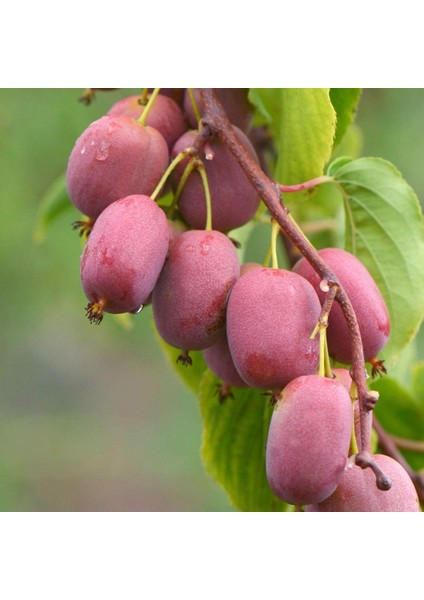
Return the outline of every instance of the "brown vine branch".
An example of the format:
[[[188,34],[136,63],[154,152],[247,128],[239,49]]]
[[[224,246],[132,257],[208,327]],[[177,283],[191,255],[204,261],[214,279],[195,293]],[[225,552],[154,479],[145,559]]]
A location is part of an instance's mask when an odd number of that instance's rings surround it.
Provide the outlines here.
[[[342,308],[351,335],[352,355],[352,378],[357,386],[360,409],[360,434],[359,446],[360,452],[359,461],[363,467],[372,466],[370,450],[371,428],[371,409],[375,401],[367,392],[365,364],[361,337],[355,313],[351,303],[343,287],[335,274],[322,259],[316,250],[295,226],[291,220],[282,202],[279,184],[271,180],[240,143],[228,118],[213,89],[207,88],[201,90],[201,95],[204,106],[204,112],[202,117],[201,144],[205,143],[206,131],[209,136],[216,136],[228,147],[265,204],[271,215],[278,223],[284,233],[300,251],[323,280],[339,287],[336,299]]]

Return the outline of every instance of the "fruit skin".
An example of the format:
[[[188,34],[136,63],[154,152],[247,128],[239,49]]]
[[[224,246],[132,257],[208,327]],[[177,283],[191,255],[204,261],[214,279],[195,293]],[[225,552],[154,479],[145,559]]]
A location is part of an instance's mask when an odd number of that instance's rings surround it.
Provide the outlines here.
[[[167,343],[183,350],[202,350],[214,344],[225,327],[225,311],[228,293],[239,276],[240,265],[237,253],[231,241],[223,234],[217,231],[191,230],[179,235],[171,245],[169,254],[153,293],[153,314],[158,332]]]
[[[217,377],[221,379],[224,384],[237,387],[248,387],[248,385],[240,376],[234,364],[229,347],[226,330],[224,330],[216,342],[211,346],[203,351],[203,356],[208,367]],[[263,268],[259,263],[250,262],[241,264],[240,269],[240,276],[252,269]]]
[[[203,356],[208,367],[224,384],[237,387],[247,387],[247,385],[239,375],[234,365],[228,345],[227,335],[225,331],[223,331],[216,342],[211,346],[203,351]]]
[[[214,230],[225,232],[229,231],[246,223],[252,219],[259,205],[259,196],[247,178],[237,161],[223,143],[213,137],[209,142],[209,147],[214,153],[214,160],[204,160],[211,195],[212,213],[212,225]],[[184,220],[193,228],[200,229],[206,226],[206,205],[204,189],[199,173],[194,171],[186,182],[179,199],[178,205]],[[187,148],[192,146],[197,136],[197,131],[188,131],[175,144],[171,152],[172,159]],[[234,128],[239,140],[253,158],[257,160],[256,154],[249,140],[239,129]],[[174,189],[176,189],[189,159],[185,159],[177,167],[174,172],[172,182]]]
[[[169,240],[169,247],[177,237],[183,232],[187,230],[183,222],[177,220],[173,220],[167,219],[168,226]],[[143,306],[151,305],[152,301],[152,293],[150,293],[148,297],[143,304]]]
[[[392,487],[387,491],[382,491],[377,488],[374,474],[370,468],[363,469],[355,464],[353,458],[349,459],[346,469],[335,492],[323,502],[304,507],[306,512],[420,512],[419,502],[415,488],[409,476],[403,467],[396,461],[386,455],[374,455],[374,459],[385,474],[389,476],[392,481]]]
[[[352,405],[349,395],[343,385],[335,380],[314,375],[300,377],[290,382],[283,391],[275,407],[271,420],[266,450],[266,468],[268,481],[273,492],[283,501],[294,504],[306,504],[317,503],[331,495],[336,488],[345,468],[348,454],[352,424]]]
[[[318,298],[313,288],[305,279],[294,273],[282,269],[258,268],[247,272],[237,281],[231,292],[227,309],[227,328],[228,342],[235,366],[243,380],[251,386],[266,389],[281,389],[298,376],[315,373],[319,363],[319,344],[318,335],[311,341],[310,336],[318,320],[321,309]]]
[[[357,318],[363,344],[365,361],[375,357],[387,342],[390,332],[390,318],[385,302],[376,284],[363,264],[353,255],[343,250],[336,248],[327,248],[319,251],[320,255],[339,278],[351,302]],[[327,334],[329,353],[338,361],[345,364],[351,364],[352,359],[350,335],[343,312],[338,303],[334,302],[330,313]],[[321,301],[325,299],[325,293],[319,289],[320,277],[303,257],[293,266],[293,271],[306,278],[314,287]]]
[[[353,382],[348,369],[338,368],[332,368],[332,371],[334,378],[338,381],[345,387],[349,394],[351,393],[351,389],[352,385]]]
[[[81,278],[84,291],[91,302],[104,302],[103,310],[110,313],[135,312],[145,303],[157,280],[165,260],[169,245],[169,226],[164,212],[149,197],[141,195],[132,195],[114,202],[104,210],[95,223],[88,239],[81,260]]]
[[[253,262],[246,262],[241,265],[240,272],[240,276],[241,276],[251,270],[264,268],[263,267],[263,265]]]
[[[215,91],[219,100],[222,104],[225,111],[231,123],[243,131],[248,132],[251,126],[253,113],[252,106],[248,100],[248,88],[217,88]],[[197,128],[197,123],[190,97],[186,90],[184,97],[184,109],[191,127]],[[193,92],[197,106],[201,116],[205,109],[200,94],[200,89],[194,88]]]
[[[161,134],[151,127],[144,127],[132,119],[122,115],[106,115],[95,121],[87,128],[77,140],[69,158],[67,170],[67,188],[69,196],[75,206],[84,214],[95,220],[108,205],[117,200],[133,194],[151,195],[168,165],[169,157],[168,147]]]
[[[169,97],[159,94],[155,99],[149,111],[146,122],[146,125],[158,130],[164,138],[170,150],[181,135],[186,131],[188,126],[183,113],[179,106]],[[122,99],[115,103],[108,111],[107,115],[124,115],[136,120],[138,120],[144,110],[144,106],[140,102],[140,95],[134,95]]]

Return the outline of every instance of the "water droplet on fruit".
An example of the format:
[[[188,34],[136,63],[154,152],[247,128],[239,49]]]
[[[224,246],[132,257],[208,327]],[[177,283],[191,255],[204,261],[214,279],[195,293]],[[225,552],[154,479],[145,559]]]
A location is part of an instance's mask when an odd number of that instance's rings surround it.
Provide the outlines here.
[[[200,247],[201,254],[205,256],[208,255],[210,248],[210,244],[207,242],[201,242]]]
[[[99,161],[104,161],[108,158],[111,145],[110,142],[102,141],[99,146],[96,152],[95,159]]]
[[[132,314],[137,314],[141,313],[142,309],[143,311],[144,305],[140,305],[140,307],[139,308],[134,310],[133,312],[132,310]]]
[[[85,145],[81,150],[80,154],[81,152],[81,156],[82,155],[85,153],[86,149]]]

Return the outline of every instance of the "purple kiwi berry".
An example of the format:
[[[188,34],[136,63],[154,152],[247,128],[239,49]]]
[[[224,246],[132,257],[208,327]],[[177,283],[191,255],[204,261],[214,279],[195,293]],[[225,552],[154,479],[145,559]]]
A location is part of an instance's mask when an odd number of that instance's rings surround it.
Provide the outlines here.
[[[170,246],[169,255],[153,292],[153,313],[158,332],[167,343],[183,350],[202,350],[215,343],[225,327],[225,312],[228,293],[239,276],[240,265],[236,251],[231,241],[223,234],[217,231],[191,230],[179,235]]]
[[[166,96],[159,94],[155,99],[150,109],[147,117],[146,124],[160,132],[167,143],[170,151],[178,139],[187,129],[187,123],[182,111],[175,101]],[[144,110],[144,106],[139,95],[134,95],[120,100],[113,105],[108,112],[109,115],[124,115],[136,120],[139,119]]]
[[[169,247],[169,226],[164,212],[149,197],[142,195],[132,195],[114,202],[105,209],[97,220],[90,234],[81,259],[81,278],[84,291],[90,301],[87,307],[87,315],[92,322],[100,323],[104,312],[115,313],[138,312],[145,303],[154,287],[164,263]]]
[[[143,126],[129,117],[122,115],[106,115],[91,124],[78,139],[69,158],[66,177],[68,194],[76,208],[93,220],[111,203],[127,196],[136,194],[149,195],[154,191],[168,165],[169,159],[168,147],[162,135],[155,129]]]
[[[227,336],[225,331],[223,331],[216,342],[211,346],[203,351],[203,356],[208,367],[224,384],[237,387],[247,387],[247,384],[239,375],[234,365],[228,345]]]
[[[272,415],[266,449],[266,469],[269,485],[277,497],[286,502],[293,504],[307,504],[321,502],[333,493],[343,475],[347,460],[352,427],[352,404],[348,393],[343,385],[335,380],[317,375],[301,376],[290,382],[282,392]]]
[[[313,288],[305,279],[294,273],[282,269],[258,268],[247,272],[237,281],[231,292],[227,309],[227,330],[228,342],[235,366],[241,377],[252,387],[280,390],[292,380],[301,375],[316,373],[319,362],[319,344],[318,335],[312,341],[310,337],[318,321],[321,309],[318,298]]]
[[[412,481],[405,469],[396,461],[386,455],[375,455],[373,458],[382,471],[390,478],[392,484],[390,489],[383,491],[377,488],[375,475],[370,468],[363,469],[355,464],[353,456],[349,461],[337,488],[332,495],[325,500],[305,507],[306,512],[420,512],[418,496]]]
[[[350,299],[357,318],[363,344],[365,360],[372,360],[386,344],[390,333],[390,320],[388,311],[382,295],[370,274],[362,263],[353,255],[343,250],[336,248],[328,248],[319,251],[320,256],[336,274]],[[351,364],[352,360],[351,338],[343,312],[336,301],[331,308],[327,333],[328,346],[330,355],[338,361],[345,364]],[[294,265],[293,271],[305,278],[313,285],[321,301],[325,299],[325,294],[320,288],[320,277],[304,257]]]
[[[204,160],[211,195],[212,215],[212,225],[215,230],[226,232],[245,224],[253,218],[259,205],[259,196],[251,184],[237,161],[224,144],[215,138],[209,140],[208,149],[213,155],[213,160]],[[192,228],[200,229],[206,226],[206,205],[205,194],[201,178],[197,171],[193,171],[188,178],[181,193],[178,204],[182,216]],[[188,131],[175,144],[171,153],[172,158],[176,157],[180,152],[192,146],[197,136],[197,132]],[[257,160],[256,154],[251,144],[243,132],[235,128],[237,137],[250,155]],[[189,159],[185,158],[176,168],[173,175],[173,188],[177,188]]]

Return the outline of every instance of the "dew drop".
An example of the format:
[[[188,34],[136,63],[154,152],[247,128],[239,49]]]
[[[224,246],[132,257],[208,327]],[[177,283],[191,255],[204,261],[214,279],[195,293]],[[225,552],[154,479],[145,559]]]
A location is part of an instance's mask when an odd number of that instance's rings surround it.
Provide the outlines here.
[[[110,142],[102,141],[99,146],[97,150],[95,155],[95,159],[99,161],[104,161],[108,158],[111,145]]]
[[[81,150],[80,154],[83,155],[86,151],[86,147],[84,146]]]
[[[139,308],[132,311],[131,310],[132,314],[137,314],[141,313],[142,309],[143,311],[144,305],[140,305],[140,307]]]

